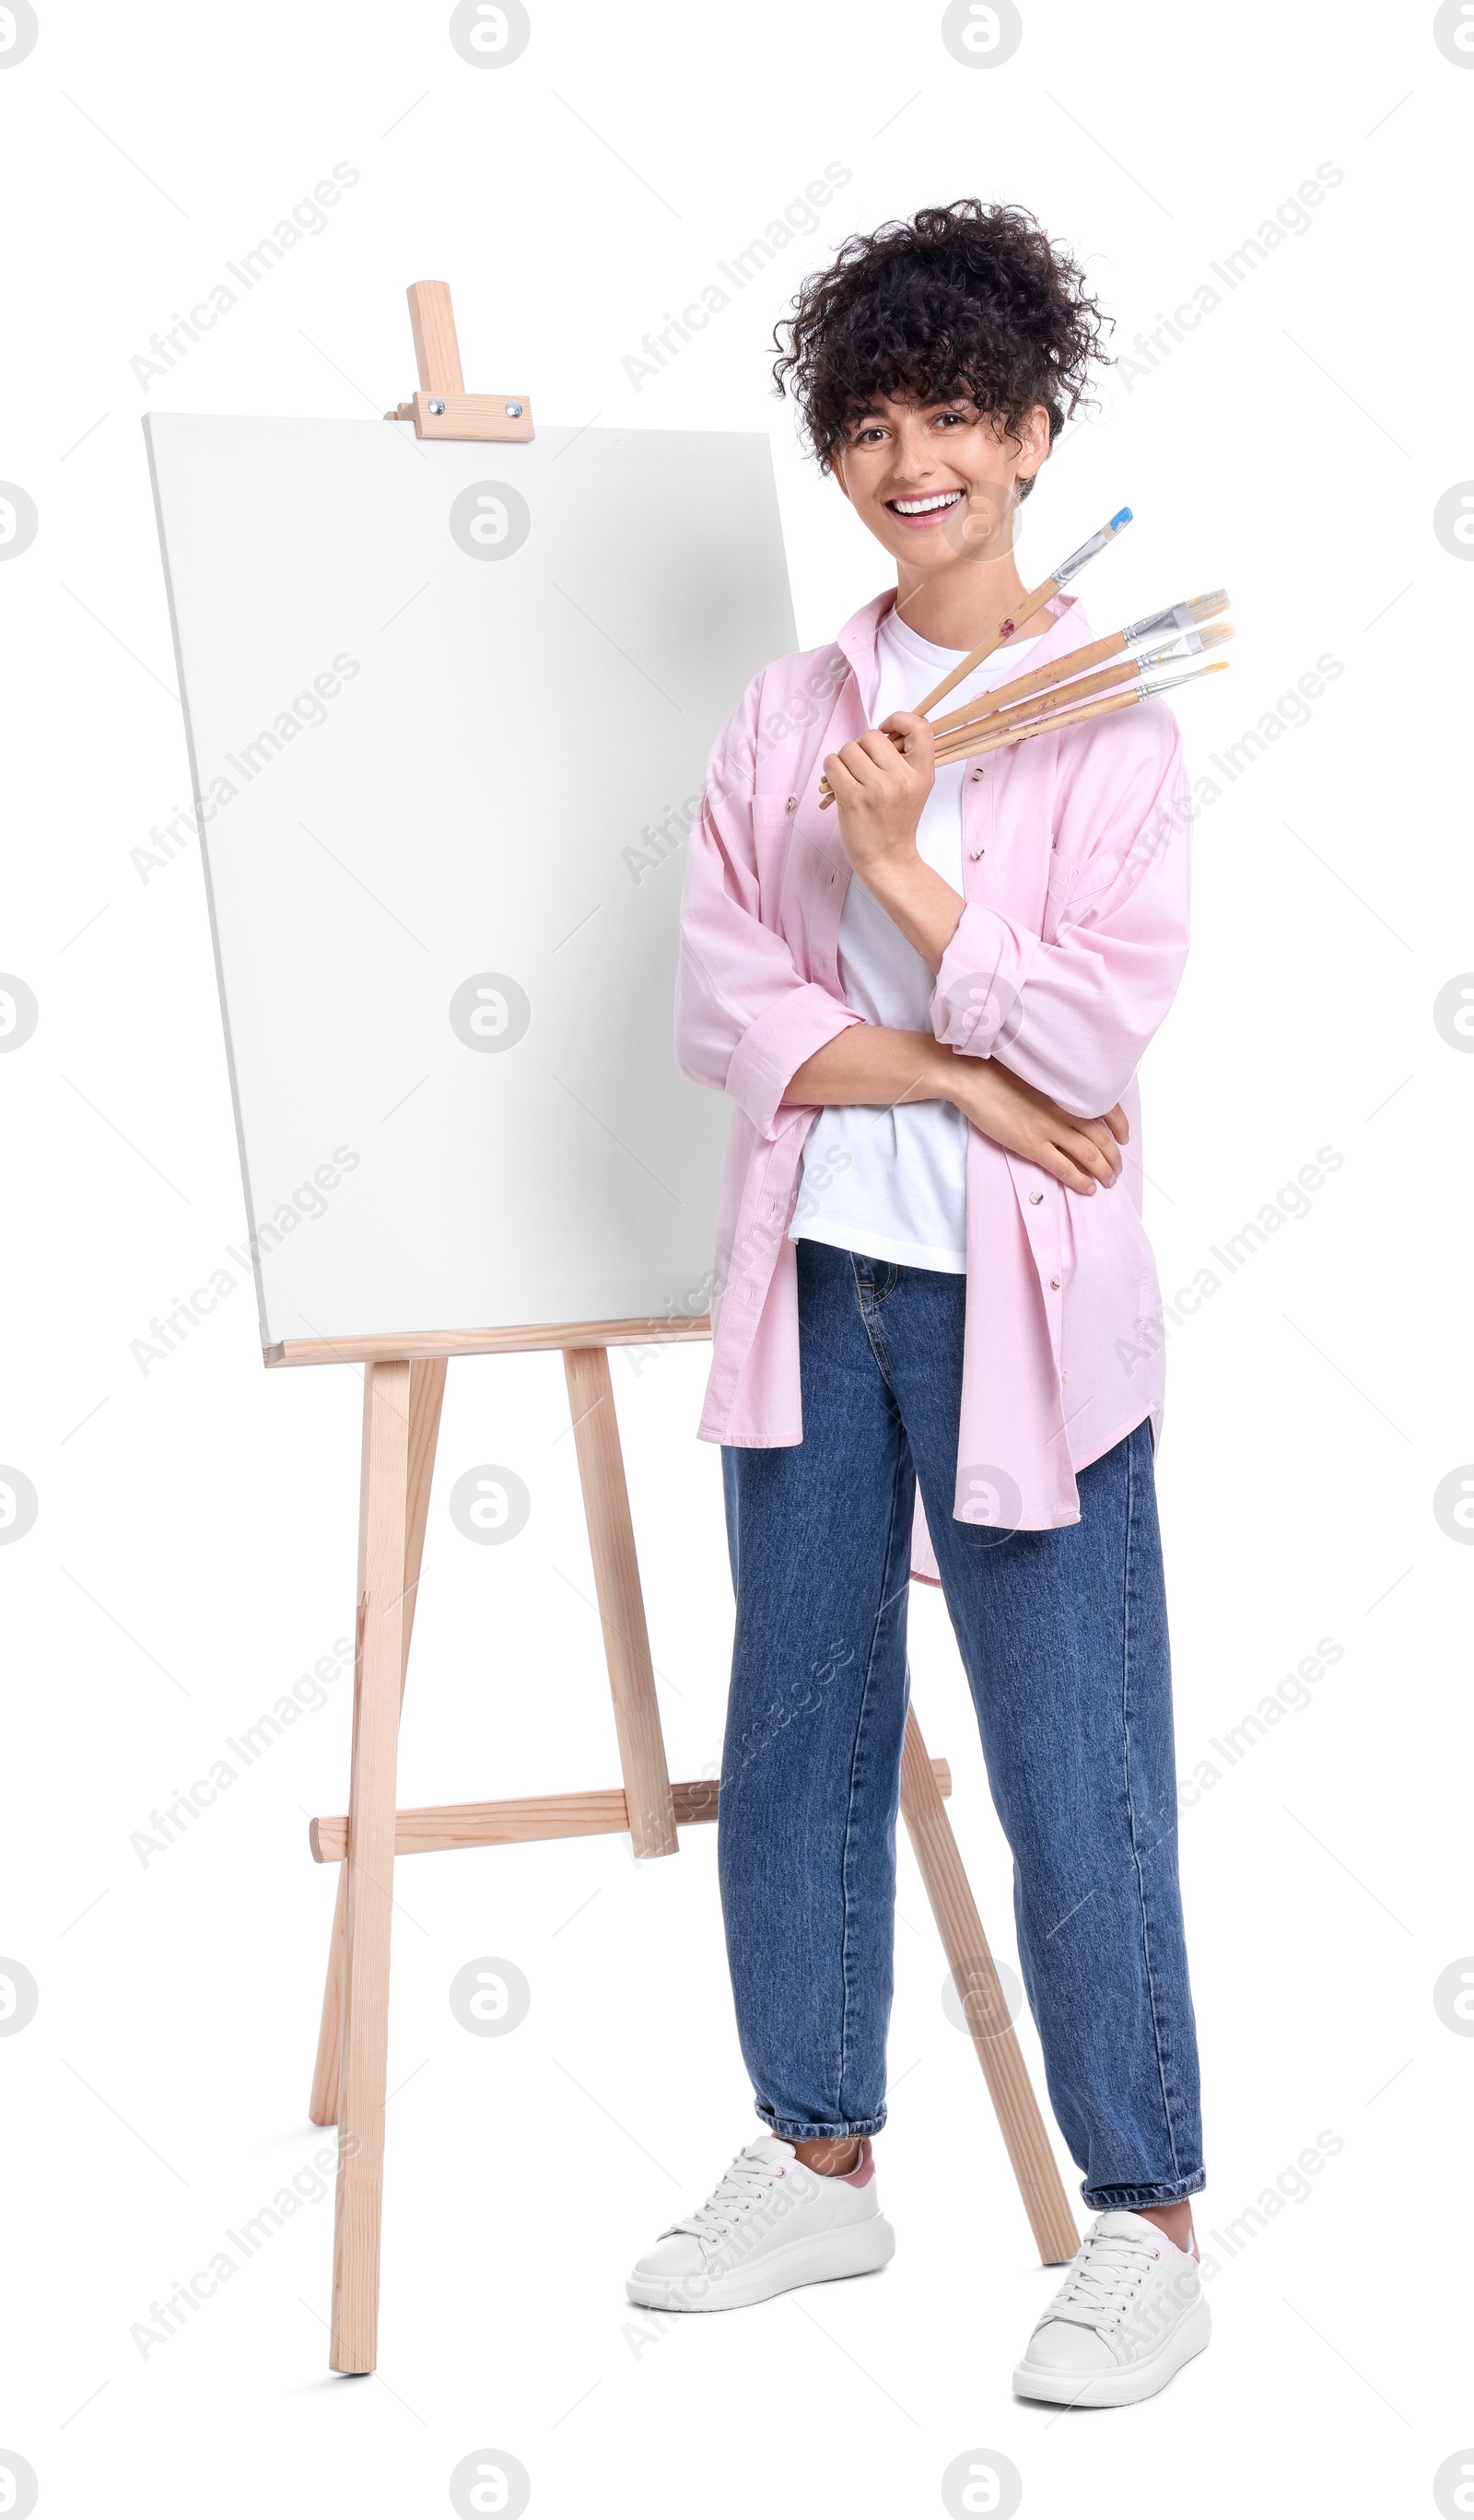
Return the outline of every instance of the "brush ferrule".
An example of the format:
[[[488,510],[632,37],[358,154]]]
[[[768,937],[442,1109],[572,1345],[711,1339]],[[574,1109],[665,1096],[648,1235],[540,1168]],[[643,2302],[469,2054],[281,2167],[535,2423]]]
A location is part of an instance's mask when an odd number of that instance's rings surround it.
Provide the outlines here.
[[[1202,652],[1202,640],[1195,628],[1189,625],[1180,636],[1161,641],[1137,654],[1135,660],[1140,670],[1144,671],[1166,663],[1184,660]]]
[[[1121,512],[1052,571],[1056,585],[1062,588],[1087,562],[1100,552],[1131,519],[1130,510]]]
[[[1122,634],[1128,645],[1143,639],[1161,638],[1175,633],[1185,634],[1193,630],[1194,626],[1190,606],[1184,602],[1142,619],[1127,627]]]
[[[1199,671],[1212,671],[1211,667],[1187,673],[1169,676],[1153,683],[1142,682],[1139,687],[1139,696],[1142,698],[1156,696],[1188,681],[1196,679]]]

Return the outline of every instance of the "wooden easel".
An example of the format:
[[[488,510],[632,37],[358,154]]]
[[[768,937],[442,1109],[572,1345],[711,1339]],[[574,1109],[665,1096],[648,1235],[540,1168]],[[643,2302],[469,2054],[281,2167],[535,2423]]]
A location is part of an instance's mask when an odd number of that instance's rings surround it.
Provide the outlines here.
[[[290,1340],[264,1351],[268,1366],[358,1362],[364,1372],[354,1696],[348,1814],[310,1822],[313,1858],[341,1867],[309,2114],[315,2124],[339,2126],[330,2363],[336,2372],[365,2374],[376,2366],[393,1868],[396,1855],[628,1830],[637,1858],[678,1853],[678,1827],[717,1819],[719,1787],[709,1780],[671,1783],[666,1765],[608,1363],[609,1345],[709,1338],[708,1318],[680,1322],[643,1320],[333,1341]],[[448,1359],[455,1356],[558,1348],[562,1352],[614,1713],[623,1787],[396,1811],[397,1740]],[[1060,2264],[1074,2255],[1078,2234],[943,1803],[952,1786],[946,1762],[929,1759],[913,1710],[904,1736],[900,1804],[1042,2260]],[[422,391],[386,418],[412,420],[423,436],[495,440],[532,437],[528,397],[466,395],[447,286],[424,281],[408,291]]]

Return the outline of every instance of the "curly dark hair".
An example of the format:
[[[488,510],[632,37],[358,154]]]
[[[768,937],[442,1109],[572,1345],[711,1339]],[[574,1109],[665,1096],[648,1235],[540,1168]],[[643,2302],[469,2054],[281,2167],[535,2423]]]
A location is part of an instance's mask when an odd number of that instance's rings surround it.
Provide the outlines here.
[[[1036,403],[1049,409],[1051,445],[1082,400],[1092,364],[1110,364],[1099,339],[1107,324],[1075,259],[1023,208],[963,199],[846,239],[829,269],[804,281],[787,319],[775,328],[775,389],[792,394],[809,447],[826,472],[853,424],[879,395],[934,403],[966,396],[983,412],[998,413],[1015,440],[1025,412]],[[1021,498],[1034,484],[1018,482]]]

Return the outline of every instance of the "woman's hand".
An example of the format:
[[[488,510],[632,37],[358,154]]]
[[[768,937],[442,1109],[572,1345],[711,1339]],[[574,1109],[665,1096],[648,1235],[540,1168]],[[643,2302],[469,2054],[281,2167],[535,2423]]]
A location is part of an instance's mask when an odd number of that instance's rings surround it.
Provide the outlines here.
[[[905,710],[888,717],[882,729],[871,729],[825,759],[825,769],[835,797],[841,838],[851,867],[875,891],[874,878],[907,865],[915,858],[917,826],[934,779],[934,735],[927,720]],[[901,737],[899,744],[891,741],[891,730]]]
[[[1051,1099],[1022,1081],[993,1058],[983,1059],[955,1052],[945,1091],[948,1098],[981,1133],[1000,1146],[1039,1165],[1068,1189],[1092,1196],[1097,1186],[1112,1187],[1121,1175],[1121,1152],[1129,1137],[1128,1123],[1119,1103],[1101,1117],[1082,1119],[1063,1111]]]
[[[939,969],[964,908],[963,896],[920,857],[916,840],[919,820],[934,780],[934,738],[927,720],[905,710],[889,716],[881,729],[871,730],[825,760],[835,798],[841,840],[853,871],[934,973]]]

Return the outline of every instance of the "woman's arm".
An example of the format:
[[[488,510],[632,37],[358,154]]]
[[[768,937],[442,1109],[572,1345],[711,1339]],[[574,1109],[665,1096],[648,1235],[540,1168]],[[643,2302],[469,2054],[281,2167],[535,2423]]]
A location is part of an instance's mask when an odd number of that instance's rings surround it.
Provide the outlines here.
[[[1076,1116],[1097,1111],[1125,1090],[1173,999],[1186,955],[1191,806],[1177,724],[1163,702],[1153,701],[1059,737],[1051,809],[1050,904],[1039,932],[978,900],[967,902],[917,855],[916,832],[933,778],[933,734],[927,720],[900,711],[885,722],[905,739],[898,747],[884,731],[871,730],[826,759],[845,854],[884,911],[938,976],[931,1011],[936,1037],[952,1049],[986,1060],[998,1047],[1037,1090]]]
[[[870,730],[826,760],[825,768],[834,793],[841,840],[851,866],[907,940],[937,973],[964,910],[964,897],[919,856],[916,840],[919,819],[934,782],[934,735],[928,720],[909,711],[889,715],[881,730]],[[895,730],[904,741],[893,744],[888,730]]]
[[[782,1098],[784,1103],[828,1106],[871,1104],[885,1106],[933,1100],[951,1101],[985,1137],[1038,1164],[1071,1190],[1093,1195],[1097,1185],[1109,1187],[1118,1179],[1129,1127],[1119,1105],[1101,1118],[1077,1119],[994,1060],[956,1053],[926,1034],[857,1023],[824,1046],[795,1070]]]
[[[1015,1072],[1076,1115],[1096,1112],[1124,1093],[1170,1007],[1181,978],[1188,944],[1191,803],[1177,726],[1163,700],[1152,700],[1057,738],[1050,896],[1037,929],[976,899],[965,905],[938,968],[931,1011],[934,1032],[952,1048],[984,1058],[999,1050]]]

